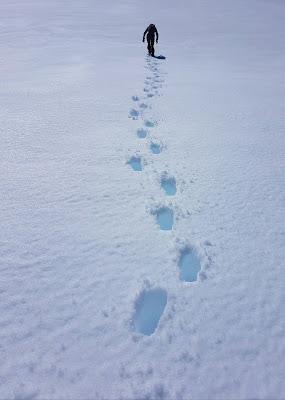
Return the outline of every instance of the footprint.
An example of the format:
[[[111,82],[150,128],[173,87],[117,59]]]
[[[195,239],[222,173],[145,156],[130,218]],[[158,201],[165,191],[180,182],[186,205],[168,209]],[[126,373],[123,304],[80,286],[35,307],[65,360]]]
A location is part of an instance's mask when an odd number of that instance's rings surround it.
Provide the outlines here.
[[[144,88],[143,91],[145,92],[149,92],[149,88]]]
[[[180,271],[180,280],[187,282],[192,282],[197,281],[197,278],[199,273],[201,269],[201,266],[200,261],[194,249],[189,247],[186,247],[181,251],[180,256],[178,263],[178,264]]]
[[[154,96],[154,94],[152,93],[148,93],[147,96],[148,97],[150,98]]]
[[[137,136],[140,138],[145,138],[147,134],[147,130],[143,129],[145,128],[141,128],[137,130]]]
[[[131,166],[134,171],[142,171],[142,161],[140,156],[132,156],[127,163]]]
[[[131,109],[129,112],[129,117],[131,117],[133,119],[137,119],[139,115],[139,111],[135,110],[136,109]]]
[[[174,217],[173,216],[173,210],[168,207],[162,206],[164,207],[161,207],[154,212],[156,216],[157,222],[161,230],[172,230]]]
[[[165,192],[165,194],[169,196],[173,196],[175,195],[177,190],[176,187],[176,181],[174,177],[166,176],[168,175],[163,175],[161,179],[161,186]]]
[[[148,335],[149,336],[154,333],[158,325],[160,319],[164,311],[165,307],[167,303],[167,294],[166,290],[159,288],[155,288],[153,289],[143,290],[140,294],[135,303],[135,311],[133,321],[134,330],[144,335]]]
[[[139,97],[135,95],[133,97],[132,95],[132,100],[136,102],[139,101]]]
[[[160,154],[162,150],[162,146],[158,143],[152,142],[151,141],[150,148],[153,154]]]
[[[148,105],[146,103],[142,103],[138,106],[143,109],[149,108],[148,107]]]
[[[147,119],[144,123],[145,126],[151,128],[149,127],[154,127],[155,125],[155,123],[148,120]]]

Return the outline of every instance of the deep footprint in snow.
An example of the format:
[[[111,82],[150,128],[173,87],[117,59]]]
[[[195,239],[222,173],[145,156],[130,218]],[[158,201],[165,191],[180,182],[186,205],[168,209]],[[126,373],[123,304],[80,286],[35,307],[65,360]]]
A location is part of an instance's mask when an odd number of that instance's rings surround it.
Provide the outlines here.
[[[147,97],[149,97],[149,98],[154,96],[154,94],[153,93],[149,93],[148,92]]]
[[[143,290],[137,299],[135,305],[135,311],[133,319],[134,330],[144,335],[150,335],[154,333],[157,327],[164,310],[167,303],[167,293],[164,289],[158,288],[153,288],[155,289]]]
[[[139,101],[139,97],[135,95],[133,95],[132,98],[132,100],[136,102]]]
[[[139,107],[143,109],[149,108],[147,107],[149,106],[145,103],[141,103],[140,105],[139,103]]]
[[[141,128],[137,130],[137,136],[140,138],[145,138],[147,135],[147,130],[143,128]]]
[[[172,230],[174,217],[173,214],[173,210],[168,207],[161,207],[155,211],[156,219],[159,226],[161,230]]]
[[[150,147],[151,150],[153,154],[160,154],[162,150],[162,146],[160,144],[153,142],[151,142]]]
[[[192,282],[197,281],[197,278],[199,273],[201,269],[201,266],[200,261],[194,249],[190,248],[191,247],[186,247],[181,251],[180,256],[178,263],[178,264],[180,271],[180,280],[187,282]]]
[[[135,110],[136,109],[131,109],[129,112],[129,116],[133,119],[137,119],[139,115],[139,111]]]
[[[141,157],[137,156],[132,156],[127,163],[131,166],[134,171],[142,171],[142,162]]]
[[[144,123],[145,126],[148,127],[154,127],[155,125],[155,123],[148,120],[147,119]]]
[[[165,175],[166,176],[162,176],[161,181],[161,186],[163,189],[166,195],[170,196],[174,196],[175,195],[177,190],[176,187],[176,181],[174,177],[170,177]]]

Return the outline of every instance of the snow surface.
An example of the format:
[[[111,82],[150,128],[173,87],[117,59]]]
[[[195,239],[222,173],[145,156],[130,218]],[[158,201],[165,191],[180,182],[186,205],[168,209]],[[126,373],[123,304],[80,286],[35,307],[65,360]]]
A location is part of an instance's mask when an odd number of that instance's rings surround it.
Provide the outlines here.
[[[162,0],[154,1],[120,0],[0,0],[1,28],[1,136],[0,181],[1,203],[0,257],[1,263],[0,294],[0,399],[7,399],[143,399],[285,399],[284,248],[285,90],[285,2],[275,0]],[[153,21],[161,34],[155,53],[166,56],[166,60],[149,58],[141,41],[144,29]],[[173,216],[170,230],[160,229],[158,217],[166,211]],[[131,159],[139,163],[141,171],[132,168]],[[167,193],[165,178],[174,184]]]

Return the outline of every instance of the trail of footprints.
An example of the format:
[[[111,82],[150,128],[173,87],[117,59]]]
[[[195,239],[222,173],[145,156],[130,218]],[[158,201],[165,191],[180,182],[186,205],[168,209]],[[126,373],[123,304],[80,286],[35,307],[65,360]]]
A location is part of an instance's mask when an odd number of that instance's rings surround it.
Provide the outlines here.
[[[150,155],[157,156],[164,150],[164,144],[151,138],[151,132],[158,124],[154,121],[145,117],[144,112],[151,108],[150,99],[159,95],[159,91],[164,81],[159,69],[159,62],[148,57],[147,60],[149,74],[146,78],[145,82],[143,98],[135,95],[131,97],[135,106],[129,110],[129,117],[135,120],[142,119],[143,126],[136,130],[136,135],[138,139],[149,139],[149,147]],[[136,300],[134,306],[134,311],[132,319],[132,327],[134,331],[144,335],[150,335],[154,333],[158,325],[167,303],[167,291],[159,287],[146,287],[141,291]],[[183,245],[179,252],[177,264],[178,276],[181,281],[190,283],[197,281],[201,268],[201,261],[197,251],[192,245]],[[165,205],[151,211],[157,224],[162,231],[172,231],[175,218],[174,211],[171,207]],[[166,196],[175,196],[177,192],[177,182],[173,175],[163,172],[160,178],[160,187]],[[139,154],[135,154],[126,162],[134,172],[142,172],[144,167],[143,157]]]

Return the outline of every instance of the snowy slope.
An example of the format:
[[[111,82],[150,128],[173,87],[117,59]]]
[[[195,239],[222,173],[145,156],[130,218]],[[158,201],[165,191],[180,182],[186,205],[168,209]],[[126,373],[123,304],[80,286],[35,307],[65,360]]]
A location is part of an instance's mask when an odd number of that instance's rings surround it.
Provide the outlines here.
[[[216,1],[207,0],[149,1],[57,0],[1,1],[1,78],[0,237],[0,399],[117,399],[121,398],[176,399],[281,399],[285,397],[284,282],[284,214],[285,33],[284,28],[285,4],[281,1],[258,0]],[[156,53],[166,55],[166,60],[149,58],[141,41],[143,31],[151,21],[156,24],[161,36]]]

